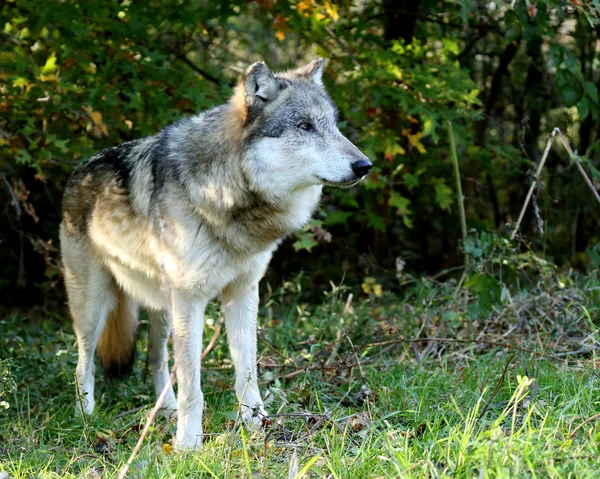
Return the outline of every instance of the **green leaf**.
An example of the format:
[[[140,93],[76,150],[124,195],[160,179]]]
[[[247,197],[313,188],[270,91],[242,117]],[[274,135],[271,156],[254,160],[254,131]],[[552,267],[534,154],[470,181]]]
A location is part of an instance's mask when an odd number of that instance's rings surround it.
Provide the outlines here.
[[[32,164],[33,162],[33,158],[30,154],[26,149],[18,149],[17,152],[18,154],[16,158],[17,163],[24,164]]]
[[[592,262],[596,268],[600,267],[600,243],[596,243],[595,245],[587,249],[586,252]]]
[[[456,312],[452,310],[449,310],[444,313],[442,317],[442,321],[452,327],[456,327],[460,325],[462,317]]]
[[[406,186],[409,190],[411,190],[419,186],[420,182],[418,177],[413,174],[409,173],[405,173],[403,176]]]
[[[435,184],[436,201],[440,207],[444,210],[449,211],[451,205],[453,201],[453,190],[444,183],[440,181]]]
[[[292,244],[295,251],[305,250],[309,252],[318,244],[314,239],[314,235],[310,232],[306,232],[308,233],[303,233],[298,236],[298,240]]]
[[[581,96],[581,90],[579,86],[575,82],[571,82],[561,87],[561,93],[566,107],[570,107],[575,105]]]
[[[402,215],[406,215],[410,214],[410,209],[409,211],[408,207],[410,203],[410,200],[404,197],[396,191],[392,191],[389,201],[390,206],[396,207]]]
[[[487,319],[493,306],[501,304],[502,292],[502,285],[495,277],[486,273],[481,273],[471,277],[466,284],[474,294],[478,295],[478,303],[480,316]]]
[[[584,88],[587,94],[592,100],[597,105],[599,101],[598,96],[598,89],[595,83],[591,82],[588,82],[584,83]]]
[[[326,215],[325,224],[328,225],[345,224],[349,218],[354,215],[350,212],[348,212],[337,210],[330,212]]]
[[[386,226],[384,221],[382,217],[371,211],[367,212],[367,222],[369,226],[374,228],[380,231],[384,231],[386,230]]]
[[[579,120],[582,121],[588,116],[590,112],[589,103],[589,97],[586,96],[581,98],[577,104],[577,108],[579,116]]]

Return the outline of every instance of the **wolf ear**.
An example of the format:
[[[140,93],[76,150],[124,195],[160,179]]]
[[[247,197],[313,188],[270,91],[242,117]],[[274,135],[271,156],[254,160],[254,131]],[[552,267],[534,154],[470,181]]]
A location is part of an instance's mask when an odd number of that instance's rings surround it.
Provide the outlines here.
[[[314,83],[321,86],[323,85],[322,80],[323,71],[325,62],[323,58],[317,58],[306,65],[297,69],[296,71],[298,75],[304,77],[308,79]]]
[[[248,107],[256,104],[255,100],[257,99],[261,102],[265,102],[272,100],[276,95],[279,89],[279,85],[272,73],[264,62],[256,62],[249,67],[244,74],[243,79],[245,93]]]

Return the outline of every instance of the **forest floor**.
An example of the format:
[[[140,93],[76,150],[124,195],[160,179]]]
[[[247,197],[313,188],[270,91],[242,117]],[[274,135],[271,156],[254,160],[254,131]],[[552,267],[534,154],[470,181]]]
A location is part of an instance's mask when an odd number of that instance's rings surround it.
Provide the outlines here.
[[[236,399],[231,389],[233,376],[224,335],[219,333],[220,317],[215,305],[208,314],[204,345],[216,334],[216,341],[203,363],[202,381],[205,396],[204,443],[200,452],[172,454],[173,423],[158,416],[131,463],[126,477],[155,478],[238,478],[404,478],[597,477],[600,436],[600,358],[597,327],[600,308],[600,281],[597,272],[585,276],[553,277],[507,296],[483,319],[470,306],[477,300],[458,288],[455,281],[412,280],[398,292],[350,298],[346,287],[332,287],[318,307],[303,304],[301,288],[292,281],[264,298],[260,321],[259,348],[262,390],[274,423],[259,432],[247,432],[239,425]],[[97,376],[96,413],[83,419],[74,416],[76,350],[72,330],[64,318],[35,319],[12,315],[0,320],[0,478],[116,478],[132,454],[155,400],[151,376],[144,363],[147,328],[143,321],[138,342],[138,358],[131,378],[114,384]],[[367,283],[365,290],[379,292]]]

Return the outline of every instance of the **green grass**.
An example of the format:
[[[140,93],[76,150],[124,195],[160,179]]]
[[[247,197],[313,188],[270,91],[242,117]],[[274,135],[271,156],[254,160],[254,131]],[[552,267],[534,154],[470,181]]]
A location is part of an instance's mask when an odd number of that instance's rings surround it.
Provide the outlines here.
[[[559,286],[551,279],[531,292],[514,293],[486,319],[467,317],[463,293],[454,298],[455,284],[417,281],[401,296],[365,297],[350,310],[344,309],[348,292],[336,287],[316,309],[303,304],[298,286],[291,282],[267,298],[261,316],[263,326],[259,342],[261,369],[269,412],[279,415],[275,425],[265,431],[246,433],[236,422],[236,407],[226,345],[222,335],[202,366],[205,397],[205,442],[200,453],[166,454],[175,428],[166,419],[157,417],[127,477],[239,477],[286,478],[291,469],[315,478],[472,477],[597,478],[600,423],[593,417],[600,412],[596,319],[599,306],[597,277],[591,276]],[[5,375],[0,400],[8,403],[8,408],[0,407],[0,469],[13,478],[85,478],[116,477],[134,448],[154,400],[151,377],[144,370],[146,331],[143,327],[138,346],[140,352],[132,377],[117,384],[97,378],[97,412],[84,421],[73,416],[74,378],[76,355],[71,327],[56,320],[41,321],[12,315],[0,321],[0,369]],[[206,326],[205,345],[215,331],[214,325]],[[401,339],[433,338],[437,340],[405,341]]]

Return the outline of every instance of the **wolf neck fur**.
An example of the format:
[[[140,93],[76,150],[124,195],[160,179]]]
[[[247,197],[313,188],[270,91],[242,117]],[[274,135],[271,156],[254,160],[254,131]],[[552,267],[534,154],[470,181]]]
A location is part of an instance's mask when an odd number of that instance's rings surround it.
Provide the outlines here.
[[[176,126],[168,135],[174,140],[169,142],[169,157],[181,165],[180,180],[184,187],[191,210],[214,235],[227,242],[234,250],[245,251],[249,245],[266,249],[303,226],[309,219],[320,198],[321,186],[311,186],[292,191],[285,191],[278,195],[258,190],[247,177],[244,155],[244,117],[240,112],[239,95],[236,94],[228,104],[213,109]],[[177,136],[186,136],[188,143],[192,137],[197,143],[193,149],[182,151],[177,150]]]

